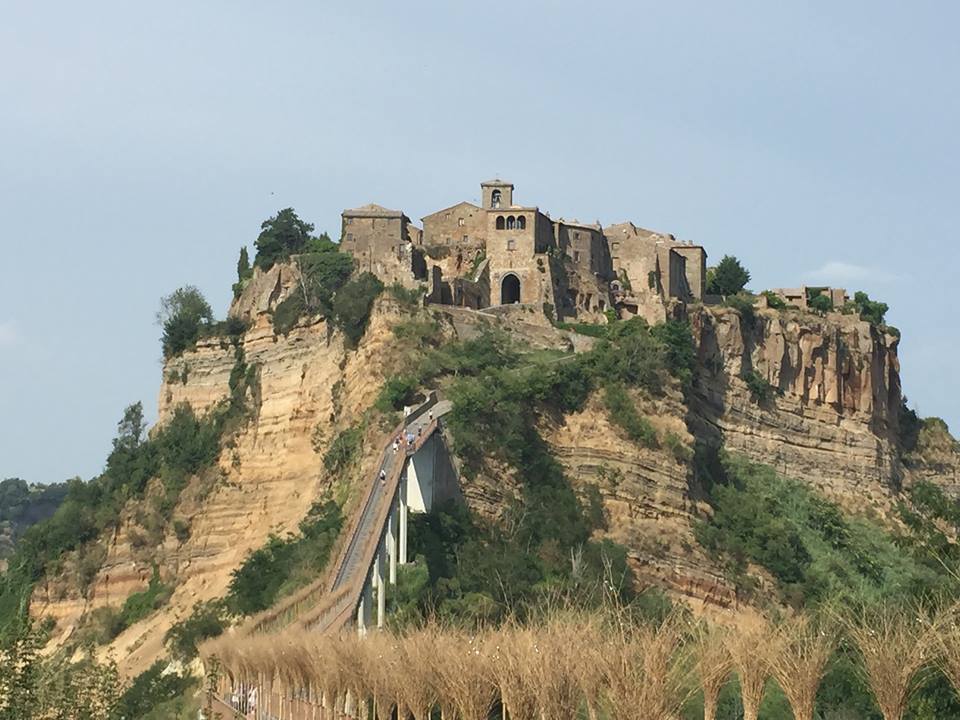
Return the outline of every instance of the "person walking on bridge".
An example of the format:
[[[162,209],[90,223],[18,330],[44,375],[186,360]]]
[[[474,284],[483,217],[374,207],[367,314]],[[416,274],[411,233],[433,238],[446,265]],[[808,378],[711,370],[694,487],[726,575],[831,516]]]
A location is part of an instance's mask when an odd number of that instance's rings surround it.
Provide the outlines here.
[[[382,485],[384,485],[386,480],[386,474],[385,469],[381,468],[380,473],[380,481]]]

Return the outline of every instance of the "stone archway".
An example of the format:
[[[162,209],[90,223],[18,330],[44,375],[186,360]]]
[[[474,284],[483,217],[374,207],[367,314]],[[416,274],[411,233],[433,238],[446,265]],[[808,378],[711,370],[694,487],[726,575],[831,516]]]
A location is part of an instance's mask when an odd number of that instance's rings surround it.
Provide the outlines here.
[[[501,285],[501,304],[511,304],[520,302],[520,280],[515,274],[509,273],[502,278]]]

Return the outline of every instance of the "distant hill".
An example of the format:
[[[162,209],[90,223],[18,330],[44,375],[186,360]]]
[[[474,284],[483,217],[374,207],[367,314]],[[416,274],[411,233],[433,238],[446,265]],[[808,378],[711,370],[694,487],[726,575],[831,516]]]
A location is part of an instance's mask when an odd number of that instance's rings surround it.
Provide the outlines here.
[[[0,482],[0,561],[12,555],[17,540],[29,526],[51,517],[66,496],[68,487],[66,483],[46,485],[29,484],[20,478],[8,478]]]

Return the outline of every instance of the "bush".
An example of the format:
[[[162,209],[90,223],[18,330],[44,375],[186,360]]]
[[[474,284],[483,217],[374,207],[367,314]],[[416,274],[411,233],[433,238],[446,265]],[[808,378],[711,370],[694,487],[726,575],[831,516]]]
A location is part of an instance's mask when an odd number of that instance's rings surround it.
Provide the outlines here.
[[[890,307],[885,303],[870,300],[866,292],[859,291],[855,293],[852,305],[855,310],[859,315],[861,319],[865,320],[876,326],[881,326],[884,324],[885,314]]]
[[[382,282],[371,273],[367,272],[362,274],[356,279],[349,282],[337,292],[333,300],[333,322],[345,335],[348,346],[355,346],[363,336],[375,298],[385,289]]]
[[[754,369],[753,369],[741,376],[751,393],[751,397],[760,404],[770,400],[774,397],[776,390],[771,383]]]
[[[186,663],[196,657],[199,645],[205,640],[221,635],[230,624],[230,613],[224,600],[214,600],[195,604],[190,616],[183,620],[172,625],[165,635],[164,642],[174,657]]]
[[[166,603],[172,594],[173,589],[160,581],[158,568],[154,566],[152,576],[148,586],[145,590],[133,593],[127,598],[120,612],[120,619],[124,629],[143,619]]]
[[[742,586],[748,561],[763,566],[780,582],[781,596],[792,598],[794,603],[814,604],[834,600],[846,603],[911,598],[942,591],[946,583],[954,583],[937,563],[919,563],[911,556],[910,549],[923,547],[925,543],[906,538],[894,540],[879,527],[862,518],[848,518],[837,505],[822,498],[804,484],[778,476],[770,467],[752,463],[741,457],[722,456],[723,481],[712,486],[709,497],[714,509],[711,519],[696,525],[695,534],[702,545],[728,563],[728,568]]]
[[[724,305],[733,309],[741,316],[745,327],[750,328],[754,325],[756,318],[754,303],[753,298],[745,294],[737,294],[725,298]]]
[[[787,309],[787,303],[777,294],[769,290],[765,290],[760,294],[767,299],[767,306],[771,309],[781,311]]]
[[[326,470],[332,474],[339,474],[348,466],[356,462],[359,458],[363,437],[363,426],[355,426],[340,432],[331,444],[324,456],[323,463]]]
[[[656,432],[648,420],[639,414],[629,394],[622,385],[611,384],[604,390],[604,400],[611,420],[622,429],[632,441],[644,447],[655,448],[658,444]]]
[[[379,394],[376,403],[376,407],[383,412],[402,410],[404,406],[411,404],[415,398],[418,385],[417,379],[410,376],[393,376],[386,381]]]
[[[194,346],[204,326],[212,322],[212,310],[200,291],[195,286],[185,286],[161,299],[161,307],[156,317],[163,330],[162,343],[164,359],[169,359]]]
[[[690,326],[687,321],[679,321],[669,320],[651,328],[651,335],[666,348],[666,368],[680,381],[684,388],[688,388],[691,384],[696,363],[696,352]]]
[[[402,305],[409,309],[413,309],[421,305],[423,296],[426,289],[422,286],[412,289],[406,288],[397,281],[387,288],[390,295]]]
[[[300,534],[283,539],[271,535],[266,545],[250,554],[241,566],[233,572],[225,605],[232,614],[249,615],[263,610],[274,604],[278,598],[315,578],[325,568],[331,549],[343,525],[343,517],[338,505],[330,500],[314,504],[305,520],[300,523]]]
[[[162,660],[154,663],[148,670],[136,677],[131,685],[122,695],[116,717],[121,718],[147,718],[157,706],[182,696],[194,685],[195,680],[187,675],[167,671],[166,663]]]
[[[672,432],[668,432],[664,439],[664,444],[678,464],[684,464],[689,463],[693,458],[693,450],[687,446],[679,436]]]
[[[273,311],[271,318],[274,334],[278,336],[287,336],[292,329],[296,326],[300,319],[306,313],[306,307],[302,295],[299,291],[295,291],[276,306]]]
[[[725,255],[717,265],[708,272],[706,292],[712,295],[730,296],[740,293],[750,280],[750,273],[743,266],[737,258],[733,256]]]
[[[820,314],[825,314],[833,310],[833,302],[829,295],[823,294],[818,294],[808,300],[808,307],[816,312]]]

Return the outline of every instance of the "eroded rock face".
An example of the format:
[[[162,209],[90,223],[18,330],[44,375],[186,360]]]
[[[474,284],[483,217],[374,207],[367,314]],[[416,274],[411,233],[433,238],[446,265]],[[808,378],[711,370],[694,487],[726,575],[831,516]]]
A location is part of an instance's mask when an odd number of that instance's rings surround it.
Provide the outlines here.
[[[902,473],[896,448],[897,421],[901,398],[897,349],[898,338],[881,332],[853,316],[830,314],[826,319],[807,314],[758,311],[752,323],[744,321],[738,313],[726,308],[708,308],[695,313],[690,317],[698,348],[699,375],[692,398],[691,426],[699,436],[721,438],[728,450],[740,452],[757,461],[769,464],[788,476],[802,479],[832,494],[884,497],[901,483]],[[744,379],[751,371],[771,385],[774,392],[768,401],[758,400]]]
[[[603,501],[607,528],[597,533],[622,545],[627,549],[629,563],[640,586],[658,586],[692,603],[729,607],[736,602],[735,588],[716,569],[698,544],[693,533],[693,521],[704,516],[710,509],[691,492],[693,467],[664,447],[663,439],[672,434],[689,452],[694,442],[684,422],[685,409],[679,392],[672,391],[662,398],[637,397],[638,406],[655,427],[662,447],[654,449],[641,447],[627,439],[610,421],[600,399],[593,396],[583,411],[567,416],[564,424],[546,429],[545,436],[554,454],[562,463],[573,486],[582,492],[589,485],[597,486]]]
[[[135,536],[133,509],[115,536],[106,539],[107,557],[84,598],[66,576],[37,589],[33,611],[58,619],[57,642],[64,642],[86,612],[105,605],[120,606],[129,594],[146,587],[156,562],[164,579],[176,584],[169,604],[119,636],[109,648],[128,675],[141,672],[163,653],[163,636],[172,623],[189,615],[196,603],[225,595],[232,571],[271,535],[294,531],[314,501],[331,485],[312,442],[316,436],[321,449],[372,405],[384,379],[399,369],[398,342],[391,329],[402,314],[387,296],[379,300],[363,340],[355,351],[344,347],[342,336],[320,318],[307,318],[286,337],[274,337],[269,312],[298,285],[296,270],[287,264],[254,274],[229,313],[252,323],[240,342],[246,364],[257,367],[258,390],[248,398],[253,416],[223,452],[212,476],[196,479],[174,514],[189,521],[189,537],[182,541],[170,530],[157,546],[144,548]],[[727,447],[839,495],[855,498],[886,497],[901,475],[894,442],[900,394],[895,337],[884,336],[854,318],[758,312],[756,323],[745,328],[739,315],[727,309],[703,309],[690,317],[698,347],[699,377],[688,405],[675,387],[659,398],[636,397],[662,439],[671,433],[689,450],[697,437],[722,439]],[[663,447],[651,450],[632,444],[610,423],[600,400],[594,397],[582,411],[540,428],[576,488],[599,487],[608,520],[602,534],[626,546],[631,566],[642,583],[662,586],[695,605],[734,609],[737,605],[735,590],[695,542],[693,525],[710,511],[698,493],[691,465]],[[165,422],[179,403],[187,402],[200,414],[227,397],[238,348],[227,338],[201,342],[196,349],[166,364],[160,391],[160,422]],[[463,488],[469,505],[478,513],[497,518],[519,489],[515,475],[506,468]],[[494,319],[439,307],[434,315],[443,333],[469,337]],[[374,465],[385,437],[383,429],[369,428],[361,465],[344,485],[358,487]],[[548,328],[526,329],[518,323],[514,334],[533,333],[529,339],[538,347],[575,347],[582,339]],[[752,369],[783,393],[762,404],[755,400],[742,376]]]

